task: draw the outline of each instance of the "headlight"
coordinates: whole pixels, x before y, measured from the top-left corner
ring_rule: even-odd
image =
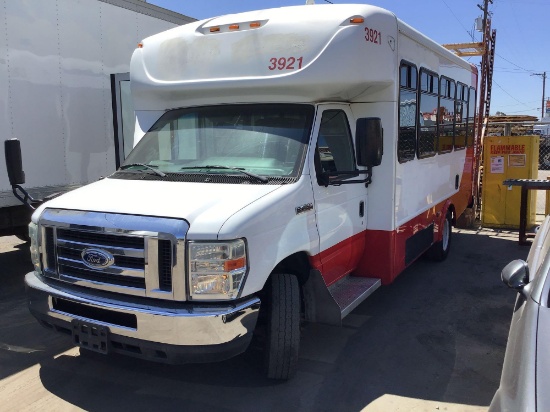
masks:
[[[30,250],[31,258],[32,262],[34,266],[34,270],[39,273],[42,273],[40,260],[39,239],[39,233],[38,226],[32,222],[29,225],[29,236],[31,240]]]
[[[234,241],[216,242],[190,242],[188,247],[190,284],[190,294],[193,299],[198,300],[233,299],[237,297],[248,269],[246,253],[246,246],[244,240],[239,239]]]

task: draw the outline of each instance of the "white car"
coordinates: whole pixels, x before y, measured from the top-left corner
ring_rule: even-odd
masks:
[[[514,308],[505,355],[500,385],[492,401],[489,411],[493,412],[500,411],[550,411],[550,357],[548,351],[548,342],[550,342],[550,309],[549,305],[550,281],[548,274],[550,270],[550,216],[548,216],[540,228],[532,245],[526,262],[522,260],[513,260],[503,270],[501,276],[506,285],[518,291],[518,295]]]

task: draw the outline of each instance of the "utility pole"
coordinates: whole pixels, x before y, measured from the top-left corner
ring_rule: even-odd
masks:
[[[463,57],[470,56],[482,56],[478,94],[478,106],[477,115],[474,122],[475,126],[475,139],[474,180],[475,184],[472,192],[474,197],[475,202],[478,206],[481,201],[479,187],[480,177],[481,153],[484,136],[490,112],[492,81],[495,54],[496,30],[491,29],[491,15],[489,11],[489,4],[493,4],[493,0],[484,0],[482,5],[477,5],[483,11],[482,24],[483,39],[481,42],[446,44],[442,46],[452,51],[459,56]]]
[[[491,0],[484,0],[484,6],[478,5],[478,6],[483,12],[484,13],[483,18],[483,28],[485,28],[487,24],[488,10],[488,5],[489,3],[493,4],[493,1]],[[484,35],[484,41],[486,40]]]
[[[496,37],[496,30],[491,35],[491,20],[489,17],[489,3],[493,4],[493,0],[484,0],[483,6],[479,5],[478,6],[483,12],[483,43],[484,53],[482,54],[481,71],[481,77],[479,99],[479,121],[478,132],[481,137],[482,122],[488,119],[490,112],[491,93],[494,58],[494,48]]]
[[[543,80],[542,95],[541,115],[541,120],[542,122],[544,117],[545,103],[545,86],[546,76],[546,72],[542,72],[544,73],[534,73],[530,75],[535,76],[541,76]]]

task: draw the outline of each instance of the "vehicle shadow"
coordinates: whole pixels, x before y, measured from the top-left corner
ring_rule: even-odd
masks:
[[[527,257],[528,248],[518,246],[516,239],[495,231],[493,235],[470,231],[458,231],[453,238],[453,250],[446,261],[437,264],[421,258],[404,272],[391,286],[381,288],[349,315],[341,327],[308,324],[304,326],[298,373],[292,381],[282,383],[266,379],[261,372],[262,355],[255,350],[221,363],[174,366],[157,364],[120,356],[80,356],[62,355],[54,359],[43,359],[40,365],[40,378],[45,388],[56,396],[80,408],[92,411],[121,409],[148,410],[160,408],[164,410],[271,411],[295,409],[302,411],[359,411],[385,395],[472,405],[488,406],[498,385],[515,294],[500,282],[500,270],[509,260]]]
[[[0,380],[8,377],[39,363],[45,357],[51,357],[70,348],[70,343],[40,326],[28,310],[26,301],[24,279],[25,274],[31,271],[33,267],[30,259],[29,244],[24,242],[10,241],[8,250],[4,250],[3,242],[0,255],[0,356]]]

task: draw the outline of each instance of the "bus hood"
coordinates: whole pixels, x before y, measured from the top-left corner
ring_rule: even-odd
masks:
[[[184,219],[190,224],[189,235],[192,239],[216,239],[221,226],[233,215],[255,201],[278,189],[281,185],[272,185],[193,183],[104,179],[67,193],[44,204],[33,214],[34,223],[45,208],[91,211]]]

